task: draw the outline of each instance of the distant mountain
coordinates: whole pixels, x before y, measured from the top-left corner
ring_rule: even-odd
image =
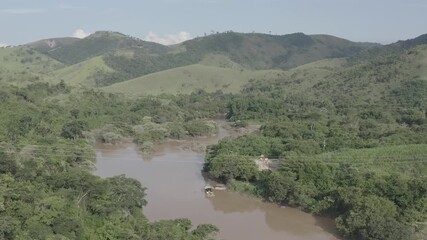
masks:
[[[350,61],[354,63],[359,63],[365,61],[373,60],[377,60],[395,54],[400,54],[404,52],[409,49],[414,48],[421,45],[427,44],[427,34],[423,34],[415,38],[406,40],[401,40],[397,42],[386,45],[376,46],[366,49],[355,54],[351,56]]]
[[[356,62],[349,62],[347,58],[324,59],[285,70],[250,70],[238,64],[221,54],[210,54],[197,64],[158,72],[109,86],[103,89],[110,92],[119,92],[134,95],[140,95],[170,93],[188,93],[202,88],[209,92],[220,90],[235,93],[242,89],[246,91],[263,93],[266,89],[279,89],[277,96],[293,96],[308,99],[329,99],[336,105],[349,106],[353,105],[370,104],[376,105],[385,101],[397,102],[401,99],[403,93],[405,101],[411,100],[413,105],[426,101],[425,97],[427,82],[427,44],[417,44],[413,47],[396,52],[396,48],[400,42],[385,46],[374,46],[384,53]],[[318,40],[325,35],[320,35],[315,37]],[[334,39],[328,35],[326,39]]]
[[[102,55],[113,51],[126,50],[132,50],[137,49],[147,54],[160,54],[169,50],[169,48],[159,44],[148,42],[132,37],[116,32],[102,31],[98,31],[83,39],[71,38],[58,38],[42,40],[34,43],[28,44],[28,46],[57,60],[65,64],[69,65],[90,59],[90,58]]]
[[[55,50],[64,46],[71,45],[79,41],[81,39],[77,38],[69,37],[65,37],[63,38],[59,38],[45,39],[37,41],[32,43],[26,44],[26,46],[35,50],[41,53],[45,54],[51,51]]]
[[[359,43],[328,35],[308,35],[301,33],[282,35],[273,35],[254,33],[241,33],[229,32],[200,37],[172,46],[167,46],[145,41],[115,32],[99,31],[83,39],[71,38],[58,38],[42,40],[16,48],[0,49],[0,70],[3,74],[3,81],[13,82],[25,74],[27,80],[22,82],[29,82],[41,79],[55,83],[63,80],[72,86],[97,87],[106,87],[110,91],[131,92],[135,94],[164,93],[186,93],[202,88],[212,91],[237,92],[248,82],[278,81],[277,84],[285,84],[290,93],[310,91],[310,89],[321,89],[327,94],[332,94],[337,88],[349,94],[366,91],[365,95],[376,99],[375,92],[383,92],[390,88],[396,88],[409,79],[425,78],[427,73],[424,69],[424,48],[427,43],[427,34],[415,38],[386,45],[371,43]],[[364,86],[368,88],[357,88],[350,90],[351,86]],[[40,64],[37,59],[43,60]],[[115,84],[128,81],[119,85]],[[418,54],[416,59],[414,53]]]
[[[104,59],[106,64],[116,72],[98,76],[98,86],[104,86],[139,77],[149,74],[174,68],[186,66],[199,63],[208,56],[213,55],[221,55],[238,65],[246,69],[256,70],[277,69],[288,69],[308,63],[324,59],[333,58],[347,57],[378,44],[368,43],[356,43],[343,39],[327,35],[316,35],[310,36],[302,33],[298,33],[280,36],[273,35],[250,33],[251,34],[227,32],[194,39],[175,46],[169,51],[156,55],[149,55],[144,52],[136,50],[132,56],[114,53],[105,55]]]
[[[378,44],[366,43],[358,43],[327,35],[306,35],[302,33],[297,33],[280,36],[254,33],[245,34],[241,33],[228,32],[195,39],[183,43],[181,47],[191,55],[204,55],[210,53],[221,53],[229,56],[231,60],[249,68],[260,69],[267,69],[276,68],[287,69],[326,58],[331,58],[346,57]]]
[[[407,49],[410,48],[420,45],[425,44],[427,44],[427,34],[423,34],[415,38],[402,41],[398,41],[398,42],[394,44],[400,45],[402,47]]]

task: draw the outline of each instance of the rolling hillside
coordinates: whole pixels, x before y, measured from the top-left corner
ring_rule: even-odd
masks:
[[[322,94],[335,96],[339,99],[363,95],[375,102],[379,94],[398,87],[409,79],[423,78],[426,74],[425,50],[422,46],[426,41],[424,35],[411,39],[384,46],[370,43],[357,43],[328,35],[307,35],[300,33],[279,36],[253,33],[246,34],[230,32],[215,34],[187,41],[172,48],[158,44],[146,42],[120,33],[103,31],[95,33],[84,39],[62,38],[43,40],[20,47],[0,49],[2,78],[16,84],[18,77],[20,82],[30,82],[38,79],[54,83],[64,80],[69,86],[102,87],[111,92],[126,92],[137,95],[169,93],[173,94],[190,92],[199,89],[204,89],[209,92],[220,91],[231,93],[236,93],[243,89],[247,91],[257,87],[279,88],[284,93],[293,94],[300,93],[313,98]],[[245,86],[249,82],[256,84]]]
[[[65,65],[45,55],[24,46],[19,47],[0,48],[0,81],[10,84],[17,85],[23,85],[40,80],[49,72],[62,68]]]
[[[137,49],[147,54],[159,54],[169,50],[168,47],[155,43],[143,41],[139,39],[127,36],[121,33],[104,31],[99,31],[83,39],[67,38],[63,38],[42,40],[28,45],[31,48],[47,55],[65,64],[69,65],[90,59],[90,58],[102,55],[114,51],[126,49]]]
[[[253,33],[247,34],[231,32],[213,35],[184,42],[181,47],[185,49],[186,52],[195,54],[199,52],[206,53],[221,53],[229,57],[235,62],[249,68],[260,69],[265,69],[276,68],[287,69],[326,58],[336,58],[349,56],[363,50],[376,45],[371,43],[356,43],[343,39],[328,35],[306,35],[302,33],[297,33],[285,35],[272,35]]]
[[[337,96],[337,99],[352,99],[353,104],[359,102],[369,103],[374,104],[379,101],[393,89],[399,88],[412,81],[423,81],[427,82],[427,45],[421,45],[406,51],[396,53],[384,54],[374,59],[357,64],[346,68],[334,74],[329,81],[323,81],[316,85],[312,92],[322,92],[327,96]]]
[[[315,35],[311,36],[299,33],[280,36],[261,34],[249,34],[228,32],[226,33],[216,34],[187,41],[177,46],[172,50],[159,55],[149,55],[140,51],[135,51],[132,57],[124,56],[117,54],[109,54],[104,57],[106,64],[116,71],[114,74],[102,76],[99,80],[100,86],[105,86],[150,74],[173,68],[186,66],[199,63],[208,57],[213,55],[220,56],[224,59],[228,59],[244,68],[255,70],[280,69],[284,70],[320,60],[334,58],[347,57],[376,45],[371,43],[357,43],[327,35]]]
[[[277,78],[285,73],[279,70],[260,70],[256,71],[252,70],[237,69],[223,68],[198,64],[171,69],[151,74],[138,78],[119,83],[103,88],[105,90],[109,92],[116,92],[125,93],[131,95],[156,95],[164,93],[171,94],[188,94],[198,89],[202,89],[208,92],[214,92],[220,90],[226,93],[238,93],[243,87],[247,83],[252,79],[268,79]]]
[[[220,90],[225,93],[237,93],[242,90],[247,83],[258,81],[262,82],[281,81],[288,81],[289,91],[304,91],[320,81],[327,76],[333,73],[333,71],[341,67],[345,60],[339,59],[322,60],[285,71],[283,70],[248,70],[233,62],[220,56],[216,55],[207,57],[200,62],[204,64],[196,64],[167,70],[147,75],[123,82],[114,84],[103,88],[106,91],[124,93],[131,95],[156,95],[164,93],[171,94],[187,94],[197,90],[202,89],[208,92],[214,92]]]
[[[104,74],[114,72],[114,70],[107,66],[103,60],[102,56],[98,56],[82,62],[69,66],[60,69],[52,72],[45,78],[48,82],[53,83],[58,83],[62,80],[71,86],[96,87],[95,78],[97,74]]]

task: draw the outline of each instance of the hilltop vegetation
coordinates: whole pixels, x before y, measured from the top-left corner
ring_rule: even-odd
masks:
[[[285,35],[249,34],[245,34],[228,32],[197,39],[183,43],[181,47],[188,53],[206,52],[207,53],[222,53],[229,57],[233,61],[245,67],[256,69],[270,69],[274,68],[287,69],[326,58],[336,58],[349,56],[369,47],[376,45],[374,44],[355,43],[346,40],[327,35],[306,35],[302,33],[297,33]]]
[[[126,49],[136,49],[147,54],[154,54],[161,53],[168,49],[168,48],[159,44],[144,41],[115,32],[99,31],[83,39],[74,39],[70,38],[60,39],[48,39],[39,41],[28,46],[55,59],[62,63],[69,65],[75,64],[82,61],[114,51]]]
[[[330,36],[324,35],[309,36],[301,33],[279,36],[259,34],[244,34],[231,32],[227,32],[196,39],[185,42],[172,51],[165,54],[157,55],[148,55],[143,52],[138,51],[131,57],[114,54],[105,55],[105,60],[107,65],[116,70],[116,73],[103,75],[99,81],[101,86],[109,85],[114,83],[173,68],[195,64],[201,61],[207,56],[214,54],[220,54],[246,69],[287,69],[326,58],[333,58],[349,56],[374,45],[372,44],[356,43]]]
[[[47,80],[52,83],[58,83],[61,81],[66,81],[67,85],[74,86],[80,86],[92,88],[97,86],[96,79],[98,74],[105,74],[114,72],[114,70],[107,66],[103,60],[102,56],[98,56],[82,62],[53,71],[48,74]]]
[[[63,67],[63,64],[49,57],[39,53],[38,52],[26,47],[11,47],[9,48],[1,48],[0,51],[0,82],[2,82],[14,85],[23,85],[36,81],[41,80],[45,74],[60,68]]]
[[[287,69],[328,58],[347,57],[376,45],[368,43],[357,43],[327,35],[307,35],[300,33],[279,36],[253,33],[248,34],[229,32],[215,34],[187,41],[177,46],[169,47],[158,44],[147,42],[115,32],[97,32],[83,39],[65,38],[48,39],[25,45],[38,52],[46,55],[66,65],[82,64],[86,61],[92,62],[91,58],[103,58],[103,63],[100,62],[98,68],[103,68],[104,62],[112,71],[98,71],[91,73],[90,77],[84,78],[90,83],[82,82],[83,86],[91,86],[94,80],[97,87],[102,87],[144,76],[150,74],[180,67],[188,66],[200,63],[205,64],[205,59],[212,55],[221,56],[217,59],[222,59],[219,67],[231,64],[246,70]],[[66,75],[64,81],[77,82],[71,76],[69,80]],[[64,76],[60,74],[53,77],[60,78]],[[208,75],[213,71],[206,71]],[[230,79],[227,84],[232,84]]]

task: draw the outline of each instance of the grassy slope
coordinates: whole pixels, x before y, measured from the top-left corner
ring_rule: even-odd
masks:
[[[199,63],[199,64],[209,66],[211,66],[223,68],[237,69],[239,70],[245,68],[239,64],[234,62],[228,57],[224,55],[218,54],[207,54]]]
[[[136,49],[132,59],[122,57],[112,54],[107,54],[105,58],[105,63],[116,71],[115,75],[104,76],[100,76],[100,85],[106,86],[162,71],[201,63],[202,64],[210,65],[220,58],[219,62],[226,62],[224,66],[215,64],[213,65],[218,67],[235,68],[241,67],[254,70],[284,69],[289,69],[309,63],[325,59],[337,58],[350,56],[370,47],[375,44],[363,43],[357,43],[331,36],[325,35],[315,35],[311,36],[300,33],[290,34],[281,36],[273,35],[250,33],[246,34],[240,33],[226,32],[228,33],[215,34],[190,40],[168,49],[171,51],[161,52],[157,54],[147,54]]]
[[[77,86],[94,87],[95,85],[93,77],[97,72],[113,72],[113,70],[106,65],[101,55],[88,60],[54,71],[49,74],[48,81],[52,83],[57,83],[63,80],[69,85],[73,86]]]
[[[405,51],[397,55],[387,55],[380,58],[345,68],[319,84],[311,90],[314,94],[319,89],[325,94],[329,96],[339,93],[353,99],[353,103],[357,103],[358,100],[362,100],[367,103],[374,103],[393,89],[401,87],[405,82],[417,79],[427,80],[427,45],[421,45],[414,48],[409,51]]]
[[[208,92],[214,92],[218,90],[228,93],[236,93],[251,79],[267,79],[276,78],[281,75],[284,71],[276,70],[260,70],[262,71],[240,70],[195,64],[189,66],[181,67],[163,71],[109,86],[104,88],[106,91],[127,93],[133,95],[144,95],[151,94],[155,95],[163,93],[177,94],[182,93],[190,93],[198,89],[202,89]]]
[[[326,59],[310,63],[288,70],[285,76],[279,80],[280,84],[285,85],[284,93],[289,94],[301,94],[306,95],[308,90],[313,88],[317,83],[324,81],[328,81],[329,77],[335,73],[333,72],[339,71],[343,69],[346,62],[346,59],[337,58],[335,59]]]
[[[249,70],[244,68],[221,55],[210,55],[200,62],[206,65],[198,64],[163,71],[109,86],[104,88],[106,91],[115,92],[128,93],[132,95],[140,95],[168,93],[172,94],[183,93],[189,93],[195,90],[200,89],[210,92],[221,90],[226,93],[237,93],[250,81],[256,80],[269,81],[267,80],[285,79],[289,79],[289,91],[303,91],[307,88],[311,87],[326,76],[330,75],[333,70],[340,67],[345,60],[339,59],[335,59],[323,60],[298,67],[287,71],[277,70]]]
[[[46,73],[63,67],[63,64],[45,55],[32,50],[24,46],[19,47],[7,48],[0,48],[0,80],[7,83],[17,85],[24,85],[38,80],[43,77]]]

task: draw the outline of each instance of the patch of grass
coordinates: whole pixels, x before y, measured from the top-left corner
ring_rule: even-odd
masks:
[[[244,69],[244,67],[237,63],[232,61],[230,58],[224,55],[218,54],[207,54],[199,63],[199,64],[208,66],[212,66],[222,68],[236,69],[239,70]]]
[[[207,92],[214,92],[220,90],[226,93],[238,93],[247,82],[251,79],[274,79],[286,73],[280,70],[262,70],[258,71],[246,70],[240,70],[195,64],[189,66],[172,69],[151,74],[124,82],[111,85],[102,89],[109,92],[119,92],[134,95],[156,95],[164,93],[171,94],[177,94],[181,93],[186,94],[202,88]]]
[[[43,54],[37,52],[29,48],[24,46],[19,46],[21,47],[0,48],[0,81],[10,84],[15,85],[22,86],[39,80],[43,78],[44,74],[57,69],[58,69],[64,66],[57,61]]]
[[[107,66],[103,60],[102,56],[98,56],[82,62],[54,71],[49,74],[48,81],[54,83],[60,82],[62,79],[67,84],[73,86],[96,87],[94,78],[96,74],[103,73],[110,73],[115,71]]]

